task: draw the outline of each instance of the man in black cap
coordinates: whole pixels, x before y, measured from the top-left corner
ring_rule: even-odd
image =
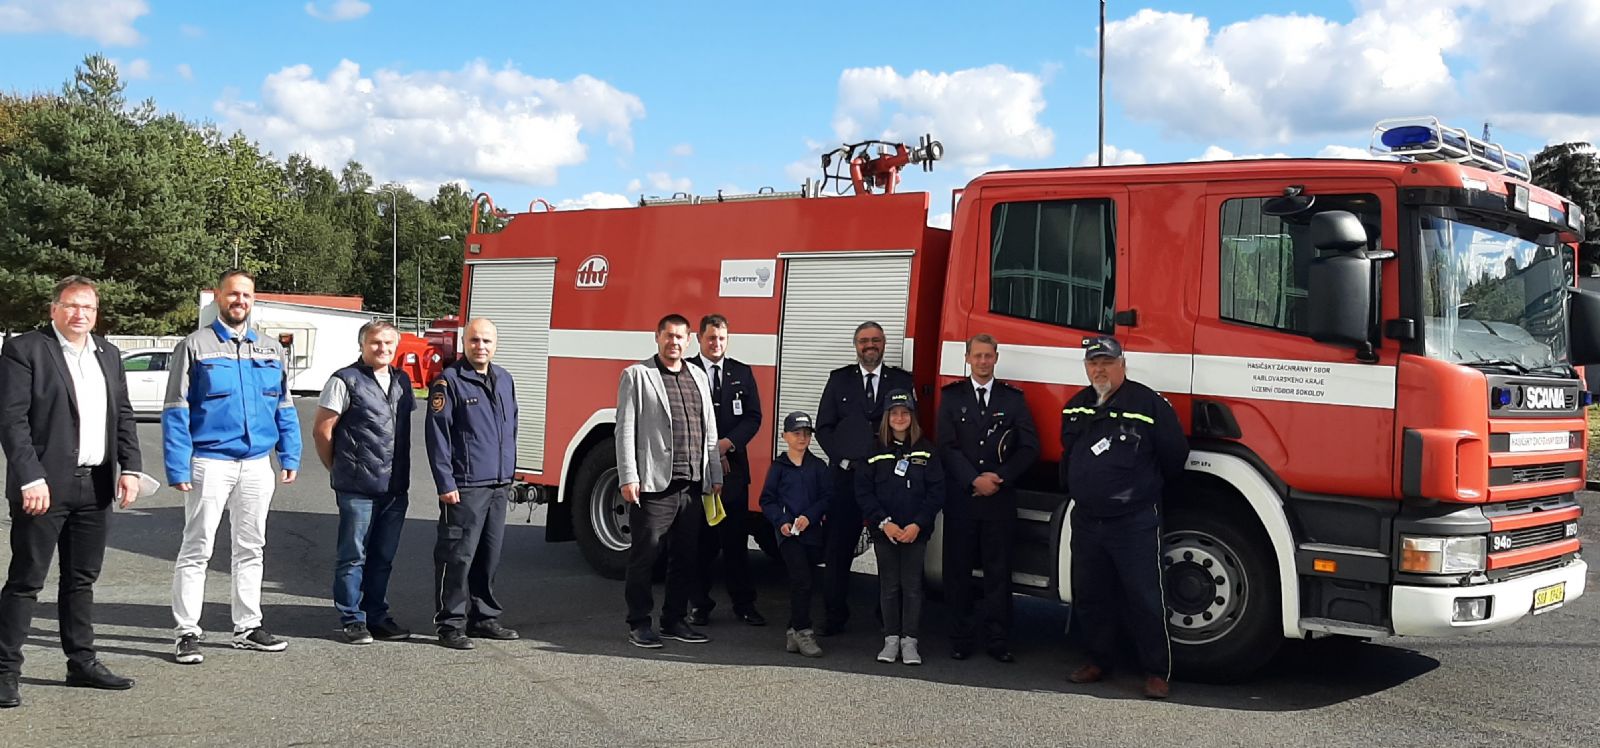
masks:
[[[1171,403],[1152,389],[1126,378],[1126,365],[1121,344],[1107,335],[1085,340],[1085,367],[1090,385],[1069,400],[1062,411],[1062,487],[1075,504],[1071,515],[1072,613],[1088,652],[1088,662],[1069,676],[1074,683],[1099,682],[1113,661],[1119,629],[1132,635],[1145,676],[1144,694],[1150,698],[1167,698],[1171,661],[1161,573],[1161,502],[1164,489],[1180,482],[1190,447]]]
[[[978,334],[966,343],[966,359],[971,376],[944,386],[938,416],[938,433],[946,480],[942,566],[947,598],[954,617],[950,655],[957,660],[971,656],[981,632],[987,654],[1000,662],[1013,662],[1009,639],[1012,604],[1010,551],[1014,531],[1017,485],[1039,455],[1037,432],[1022,390],[993,378],[998,355],[998,340],[987,334]],[[984,572],[981,601],[974,612],[972,570],[980,565]]]

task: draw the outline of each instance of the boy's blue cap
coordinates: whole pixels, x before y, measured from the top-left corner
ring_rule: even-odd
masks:
[[[903,389],[891,390],[886,396],[885,405],[885,412],[896,407],[903,407],[909,409],[914,413],[916,410],[916,402],[911,392]]]

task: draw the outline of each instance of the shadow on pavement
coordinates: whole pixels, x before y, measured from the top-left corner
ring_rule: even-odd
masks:
[[[1007,690],[1068,693],[1108,699],[1138,699],[1140,683],[1129,667],[1106,683],[1078,687],[1064,678],[1081,657],[1065,635],[1067,608],[1042,600],[1017,596],[1013,649],[1019,662],[1005,666],[979,654],[965,662],[949,659],[945,607],[931,599],[924,612],[924,666],[884,665],[872,659],[882,641],[873,618],[877,579],[857,573],[852,586],[852,628],[841,636],[821,639],[826,656],[810,660],[783,652],[783,622],[787,616],[787,594],[781,566],[755,551],[750,559],[759,586],[759,606],[771,623],[763,628],[735,622],[721,587],[712,594],[720,603],[705,631],[715,641],[697,645],[669,641],[663,650],[640,650],[627,644],[621,583],[600,578],[583,563],[574,545],[546,543],[542,525],[522,523],[526,510],[512,510],[496,587],[506,625],[520,629],[525,640],[499,645],[514,656],[516,646],[565,654],[677,660],[724,666],[800,667]],[[1401,647],[1336,640],[1286,643],[1276,660],[1253,681],[1233,686],[1176,682],[1171,702],[1245,711],[1290,711],[1325,707],[1394,688],[1437,667],[1439,661]],[[337,616],[329,600],[337,517],[334,513],[274,510],[269,518],[265,576],[265,626],[285,637],[338,640]],[[432,508],[422,507],[406,522],[391,584],[390,601],[395,619],[416,632],[412,643],[431,643],[433,521],[415,516]],[[171,614],[163,599],[149,604],[99,604],[96,613],[97,624],[151,630],[151,636],[100,635],[106,651],[168,658]],[[111,547],[161,560],[174,558],[183,512],[174,506],[119,516],[110,538]],[[208,598],[226,600],[229,547],[225,523],[216,542]],[[226,648],[230,623],[227,603],[208,603],[201,624],[211,635],[208,646]],[[37,622],[45,625],[54,612],[41,605]],[[33,643],[54,647],[54,639],[41,635]]]

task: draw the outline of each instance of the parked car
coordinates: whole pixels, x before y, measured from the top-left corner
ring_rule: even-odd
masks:
[[[163,407],[168,381],[170,349],[154,348],[126,350],[122,355],[127,387],[132,407],[137,417],[159,417]]]

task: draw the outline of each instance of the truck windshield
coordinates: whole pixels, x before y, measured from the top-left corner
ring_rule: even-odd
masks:
[[[1559,245],[1528,239],[1513,223],[1448,208],[1428,208],[1422,217],[1423,303],[1426,355],[1444,360],[1523,373],[1541,372],[1567,374],[1566,263]]]

